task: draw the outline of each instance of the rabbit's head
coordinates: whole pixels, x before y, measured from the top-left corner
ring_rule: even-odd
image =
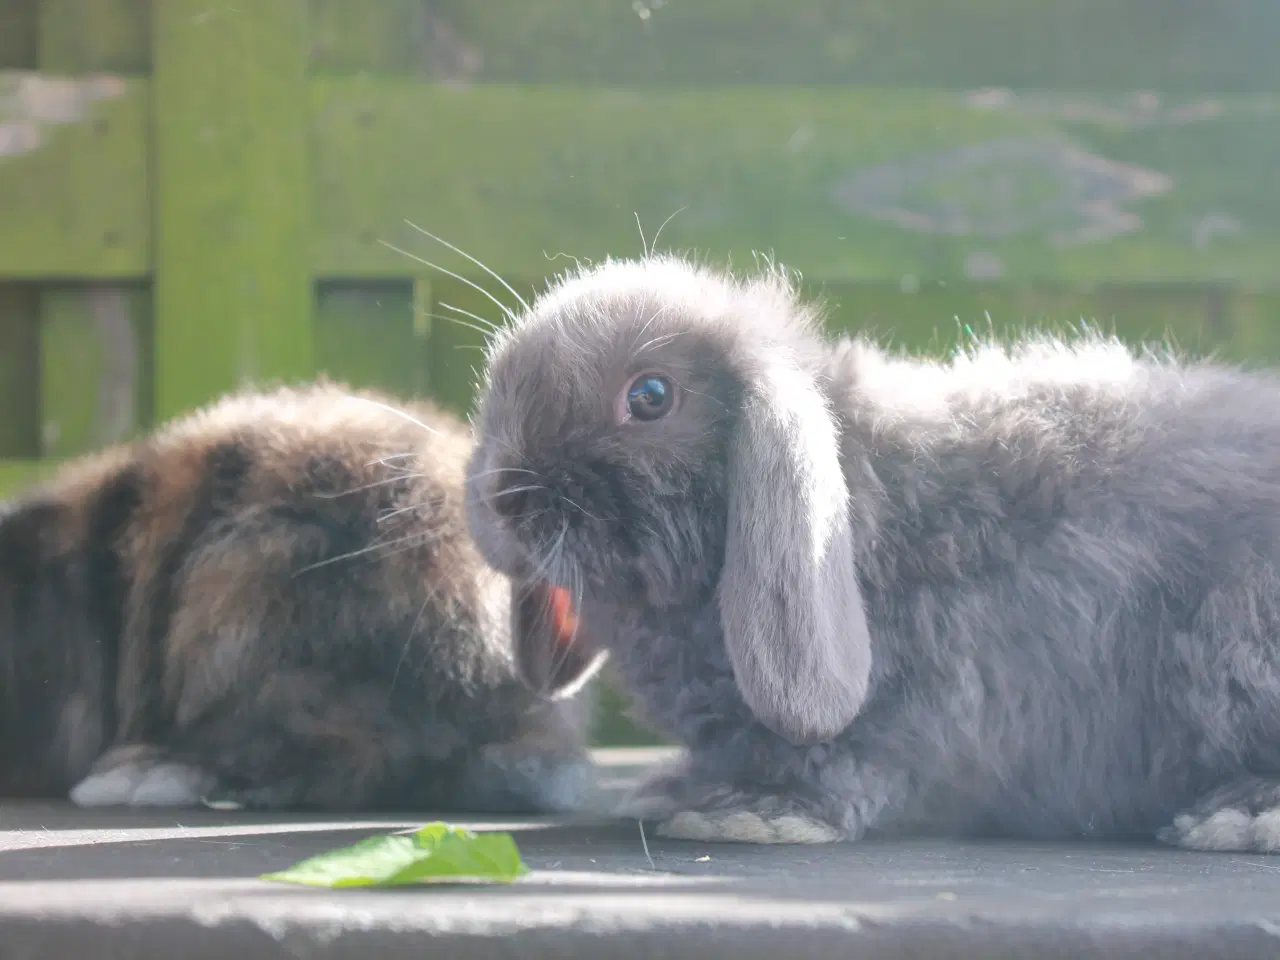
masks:
[[[840,429],[819,383],[826,354],[816,315],[799,301],[785,275],[774,269],[742,280],[674,258],[651,257],[640,261],[610,261],[568,276],[546,293],[493,344],[475,423],[479,441],[468,471],[468,508],[473,535],[489,561],[517,581],[516,659],[528,683],[550,691],[577,683],[606,653],[612,638],[538,627],[563,621],[547,615],[549,588],[560,588],[581,607],[589,624],[591,604],[640,608],[675,617],[702,604],[718,603],[725,648],[744,699],[760,721],[794,742],[817,742],[835,735],[857,715],[867,692],[871,653],[855,567],[847,488],[839,457]]]

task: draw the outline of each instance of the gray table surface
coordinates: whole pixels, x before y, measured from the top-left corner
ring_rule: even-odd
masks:
[[[375,833],[419,826],[427,815],[351,819],[187,811],[79,811],[65,804],[0,804],[0,958],[131,957],[471,957],[731,957],[735,958],[1060,957],[1280,958],[1280,857],[1185,853],[1159,847],[898,841],[816,847],[765,848],[666,841],[648,836],[646,852],[637,824],[593,821],[453,821],[513,831],[532,874],[511,887],[327,891],[267,883],[257,876]],[[599,753],[607,785],[620,790],[653,755],[653,751],[610,750]]]

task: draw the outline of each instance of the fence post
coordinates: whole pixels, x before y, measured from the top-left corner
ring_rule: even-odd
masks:
[[[150,376],[150,296],[142,276],[138,278],[48,283],[41,288],[39,308],[40,453],[43,458],[60,459],[75,456],[127,439],[150,425],[152,382]],[[106,71],[134,76],[146,67],[146,19],[130,0],[40,0],[38,11],[38,67],[45,74],[78,76]],[[147,223],[127,222],[117,226],[135,236],[148,234]],[[94,128],[105,133],[107,120],[98,119]],[[104,235],[98,242],[108,245],[111,235]]]
[[[161,422],[246,382],[297,381],[314,373],[307,70],[309,51],[306,0],[257,0],[232,5],[201,0],[164,0],[152,4],[155,318],[155,416]]]

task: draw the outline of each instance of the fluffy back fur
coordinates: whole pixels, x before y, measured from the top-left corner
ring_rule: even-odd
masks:
[[[73,464],[44,488],[8,506],[0,523],[0,794],[72,796],[81,804],[190,804],[204,798],[233,805],[326,807],[431,806],[439,808],[537,810],[576,806],[585,786],[583,703],[542,703],[518,682],[512,665],[507,581],[486,566],[467,535],[463,511],[463,469],[472,445],[468,429],[425,403],[403,407],[388,398],[324,385],[231,396],[138,442]]]
[[[1132,350],[1102,337],[981,344],[946,362],[891,356],[867,340],[824,341],[812,313],[779,270],[741,279],[672,258],[600,265],[565,278],[494,345],[480,410],[469,507],[476,541],[493,564],[520,577],[552,574],[580,588],[581,641],[607,649],[646,718],[690,748],[680,767],[658,772],[624,809],[660,819],[669,835],[707,839],[826,840],[894,827],[1028,836],[1149,835],[1184,811],[1162,836],[1185,845],[1238,849],[1280,848],[1280,826],[1267,835],[1261,816],[1280,822],[1280,387],[1274,375]],[[652,372],[673,382],[679,398],[667,414],[646,422],[616,416],[618,391]],[[494,478],[512,466],[532,473],[542,489],[511,510]],[[1240,813],[1228,830],[1212,819],[1229,809]]]

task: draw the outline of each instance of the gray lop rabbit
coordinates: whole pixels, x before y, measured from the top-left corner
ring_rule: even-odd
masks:
[[[550,643],[547,630],[519,633],[518,665],[527,683],[550,695],[576,686],[608,656],[647,720],[687,748],[679,761],[652,773],[619,813],[659,821],[659,833],[682,839],[815,843],[897,832],[1037,838],[1154,838],[1196,850],[1280,851],[1280,377],[1130,350],[1097,336],[1069,343],[1046,338],[973,348],[945,363],[896,357],[858,339],[831,343],[783,271],[770,267],[743,279],[667,256],[583,268],[559,281],[492,344],[467,489],[471,530],[485,558],[525,588],[550,581],[576,597],[577,631],[571,643]]]

